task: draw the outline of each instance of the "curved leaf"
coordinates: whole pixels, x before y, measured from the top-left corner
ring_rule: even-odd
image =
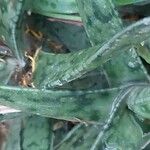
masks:
[[[15,1],[7,0],[1,0],[0,5],[1,6],[0,9],[0,39],[6,42],[6,43],[13,52],[15,56],[16,56],[20,63],[22,62],[23,54],[22,50],[20,48],[19,50],[17,38],[18,34],[17,27],[18,29],[18,21],[20,20],[20,16],[24,5],[23,4],[24,1],[22,0],[13,0]]]
[[[114,6],[111,1],[112,0],[105,1],[107,0],[76,0],[79,8],[80,15],[84,24],[85,29],[92,45],[102,44],[102,43],[106,42],[114,35],[119,31],[122,29],[122,24],[121,20],[118,16],[117,12],[114,8]]]
[[[105,149],[110,150],[114,149],[119,150],[121,149],[134,150],[140,149],[140,144],[142,140],[143,133],[140,127],[135,120],[131,114],[127,112],[125,112],[118,123],[113,125],[110,129],[105,136],[106,139],[104,140],[105,144]]]
[[[37,1],[32,1],[27,4],[29,5],[28,8],[32,11],[43,15],[50,16],[52,15],[50,14],[74,14],[78,13],[78,8],[77,8],[75,0],[64,0],[66,1],[62,0],[36,0]]]
[[[147,133],[143,135],[142,145],[141,143],[142,146],[141,147],[142,150],[146,148],[146,147],[150,145],[150,133]]]
[[[0,60],[0,73],[1,71],[0,76],[0,84],[2,85],[6,85],[9,81],[11,77],[12,73],[13,74],[18,63],[18,61],[14,58],[8,57],[3,60]]]
[[[6,124],[7,122],[8,126],[7,130],[9,131],[7,131],[8,133],[4,146],[5,148],[3,149],[8,150],[14,149],[17,150],[21,150],[20,144],[21,142],[20,131],[21,133],[21,119],[19,118],[15,118],[17,119],[13,119],[7,120]]]
[[[136,113],[136,115],[137,115],[145,119],[148,118],[146,119],[150,119],[150,90],[149,86],[145,86],[147,87],[135,87],[129,95],[127,103],[128,103],[128,105],[129,109],[130,109]]]
[[[137,4],[135,3],[139,4],[137,3],[141,4],[145,4],[149,3],[149,0],[113,0],[115,4],[116,3],[118,5],[122,5],[133,4]]]
[[[110,128],[106,133],[101,142],[102,142],[100,146],[100,144],[95,148],[98,149],[106,149],[110,150],[115,149],[117,150],[124,149],[132,150],[139,149],[140,145],[141,142],[143,137],[143,133],[140,127],[137,123],[132,115],[127,111],[125,111],[124,114],[121,115],[119,120],[117,121],[115,121],[115,117],[113,123],[110,127]],[[55,146],[55,150],[64,150],[68,149],[72,150],[76,150],[80,149],[85,150],[90,149],[90,148],[94,142],[96,137],[98,134],[97,130],[98,130],[101,128],[97,125],[91,125],[93,126],[87,125],[89,126],[82,125],[78,125],[69,132],[66,136],[66,137],[70,136],[59,144]]]
[[[0,89],[0,103],[4,105],[12,107],[30,113],[38,114],[39,115],[54,118],[68,120],[73,120],[78,122],[80,120],[87,121],[91,122],[104,121],[108,118],[109,114],[108,113],[110,110],[112,106],[113,100],[116,96],[118,92],[119,89],[108,90],[100,91],[102,90],[90,91],[66,91],[44,90],[33,89],[27,88],[29,89],[23,88],[7,87],[1,86]]]
[[[123,24],[111,0],[106,1],[104,0],[76,0],[78,4],[79,8],[80,15],[82,19],[83,23],[92,45],[99,43],[99,44],[107,41],[115,34],[123,29]],[[101,67],[106,79],[109,87],[115,87],[133,81],[146,80],[150,78],[146,72],[146,71],[134,49],[129,47],[123,47],[119,49],[122,50],[122,51],[117,58],[118,59],[112,59],[110,60]]]
[[[60,86],[64,84],[80,77],[86,73],[95,69],[99,67],[103,64],[109,60],[114,58],[114,56],[119,55],[125,46],[126,47],[130,47],[132,44],[135,45],[141,42],[145,39],[147,39],[150,35],[150,18],[147,18],[132,25],[125,29],[121,32],[116,35],[109,41],[102,46],[100,45],[91,48],[74,53],[68,54],[60,54],[58,55],[41,52],[40,53],[36,63],[36,70],[34,74],[33,80],[36,86],[36,87],[45,88],[49,88],[57,86]],[[40,68],[45,68],[44,70]]]

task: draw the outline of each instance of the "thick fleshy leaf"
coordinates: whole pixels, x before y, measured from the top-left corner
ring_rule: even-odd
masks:
[[[147,149],[150,145],[150,132],[145,134],[144,133],[142,142],[141,146],[142,144],[141,149],[143,150],[144,149],[145,150],[146,147]]]
[[[38,14],[50,17],[62,19],[68,20],[81,21],[81,19],[78,15],[77,12],[78,14],[78,8],[77,8],[75,0],[64,0],[66,1],[60,0],[46,0],[40,1],[42,0],[36,0],[36,2],[34,1],[28,1],[26,5],[27,8],[26,8],[29,12],[33,12]]]
[[[99,0],[76,0],[79,8],[80,15],[84,24],[87,34],[89,37],[90,41],[92,44],[93,45],[101,44],[108,41],[109,39],[119,31],[122,29],[122,24],[120,19],[111,1]]]
[[[27,4],[30,11],[34,11],[33,12],[48,16],[51,16],[53,14],[67,14],[78,13],[78,6],[77,8],[76,0],[64,0],[66,1],[60,0],[47,0],[39,1],[41,0],[38,0],[34,1],[27,2],[29,3]],[[145,4],[149,3],[149,0],[113,0],[111,1],[117,5],[121,5],[134,4],[141,2],[140,4]]]
[[[28,115],[27,113],[23,113],[19,111],[17,112],[6,112],[5,114],[1,113],[0,116],[0,122],[4,122],[11,119],[22,118]],[[11,109],[12,109],[12,108],[11,107]],[[14,109],[13,108],[13,110],[14,110]]]
[[[21,143],[21,139],[20,134],[22,126],[21,119],[19,118],[15,118],[17,119],[11,119],[6,121],[7,127],[7,132],[5,133],[7,138],[6,139],[5,143],[4,144],[4,149],[7,150],[15,149],[16,150],[21,150],[20,143]]]
[[[116,97],[117,94],[119,89],[108,90],[104,91],[99,90],[93,91],[55,91],[49,90],[27,89],[23,88],[7,87],[2,87],[1,85],[0,90],[0,103],[14,108],[17,108],[23,111],[36,114],[53,118],[68,120],[72,120],[76,121],[83,120],[91,122],[100,121],[104,122],[109,115],[108,113],[111,109],[114,97]]]
[[[99,126],[95,125],[90,125],[86,126],[82,124],[78,125],[77,125],[69,132],[67,133],[69,134],[64,135],[64,139],[54,147],[57,150],[64,150],[68,149],[73,150],[78,150],[80,149],[85,150],[89,150],[95,139],[98,133],[97,131],[99,128]]]
[[[98,44],[100,45],[76,53],[55,55],[42,52],[40,52],[37,58],[36,67],[37,70],[34,73],[34,83],[37,89],[27,89],[12,87],[0,87],[0,103],[20,109],[29,113],[32,113],[59,119],[63,119],[77,121],[81,122],[88,121],[93,123],[99,121],[98,124],[103,124],[102,128],[106,126],[108,130],[110,125],[112,125],[105,139],[106,147],[110,147],[112,143],[115,148],[120,147],[132,149],[137,149],[142,133],[140,128],[130,114],[124,114],[123,118],[120,118],[119,124],[112,124],[115,117],[121,117],[118,109],[126,106],[126,101],[122,97],[115,103],[116,98],[114,97],[118,96],[119,89],[82,91],[68,91],[46,90],[44,89],[62,85],[78,78],[92,70],[100,68],[102,64],[108,61],[107,65],[112,67],[105,68],[110,76],[110,83],[114,86],[122,84],[131,81],[147,81],[146,77],[149,78],[144,68],[140,63],[139,58],[135,53],[134,49],[130,49],[131,45],[138,45],[149,37],[150,29],[150,22],[148,18],[130,27],[112,38],[113,35],[120,30],[119,20],[116,15],[111,1],[100,0],[106,4],[111,4],[109,5],[104,5],[108,8],[106,13],[98,0],[94,1],[97,5],[93,5],[94,9],[99,7],[96,12],[90,12],[87,4],[86,9],[91,16],[89,17],[98,18],[91,21],[96,22],[90,29],[85,29],[91,31],[90,40],[93,45]],[[51,146],[48,142],[48,138],[52,139],[49,135],[51,136],[51,129],[49,132],[48,118],[32,117],[24,119],[25,128],[20,132],[20,126],[15,135],[20,138],[17,133],[21,133],[22,139],[17,141],[16,147],[18,148],[18,143],[26,149],[47,149],[52,146],[53,142],[51,140]],[[28,47],[22,40],[24,36],[24,25],[27,24],[19,21],[23,19],[22,9],[25,5],[20,4],[20,11],[18,8],[20,0],[15,0],[13,6],[17,6],[15,15],[13,16],[16,20],[13,25],[14,28],[10,29],[14,38],[6,37],[9,39],[6,43],[13,49],[14,54],[19,60],[22,53],[20,50],[25,50],[27,49],[21,47]],[[86,149],[91,147],[98,133],[99,128],[94,128],[89,126],[88,128],[83,128],[70,139],[66,138],[68,143],[61,144],[59,148],[67,149]],[[127,97],[129,102],[132,99],[135,105],[138,98],[143,102],[144,100],[144,114],[143,111],[143,104],[140,111],[134,111],[137,109],[132,109],[138,116],[149,119],[148,115],[149,113],[149,104],[147,105],[148,100],[146,98],[146,104],[143,96],[147,95],[146,91],[141,97],[137,92],[135,89],[131,90],[132,94]],[[51,17],[58,17],[64,19],[69,19],[66,17],[75,17],[68,15],[55,13],[56,9],[54,11],[54,5],[58,1],[48,1],[38,1],[37,7],[40,14],[47,15],[44,11],[44,9],[48,8],[48,5],[43,5],[44,2],[54,2],[54,4],[48,3],[53,7]],[[102,24],[100,29],[104,31],[109,31],[105,35],[104,40],[99,40],[100,35],[98,30],[99,24],[96,24],[99,16],[101,20],[108,21],[106,24]],[[129,136],[129,132],[124,132],[129,129],[137,134],[132,136],[130,141],[127,140]],[[29,15],[32,9],[28,2],[26,4]],[[8,2],[6,7],[10,7],[11,1],[2,0],[2,7],[4,2]],[[12,18],[5,20],[5,16],[0,14],[0,17],[3,17],[3,21],[11,21]],[[105,17],[101,18],[97,13],[102,11]],[[120,56],[116,61],[112,61],[116,56]],[[117,68],[115,64],[123,64]],[[37,132],[37,135],[31,134],[33,131]],[[11,7],[11,11],[6,15],[11,14],[13,8]],[[6,64],[4,68],[2,64],[2,71],[5,70]],[[9,29],[5,35],[9,36]],[[67,8],[71,8],[70,2]],[[81,18],[75,18],[70,18],[77,20]],[[112,28],[107,27],[109,23]],[[63,1],[59,0],[59,5]],[[56,11],[60,11],[58,6]],[[39,138],[38,134],[43,136]],[[106,14],[108,11],[111,15]],[[113,22],[116,18],[117,22]],[[95,36],[91,36],[94,32]],[[106,130],[102,130],[103,134]],[[12,141],[16,141],[15,137]],[[88,143],[84,143],[86,139]],[[107,17],[111,16],[110,20]],[[127,56],[132,55],[131,58]],[[112,19],[111,24],[109,21]],[[82,2],[88,2],[83,0]],[[105,42],[103,46],[101,44]],[[140,89],[142,87],[136,87]],[[43,143],[41,142],[43,138]],[[134,94],[135,91],[136,97]]]
[[[96,150],[99,149],[125,149],[134,150],[139,148],[142,138],[143,134],[141,129],[134,119],[134,118],[131,114],[126,111],[120,118],[118,122],[114,121],[114,124],[111,125],[110,128],[105,135],[101,142],[102,144],[95,148]],[[55,149],[60,150],[64,150],[69,148],[69,149],[74,150],[83,149],[81,150],[86,150],[91,148],[93,143],[94,143],[95,139],[98,134],[98,132],[97,131],[101,128],[97,125],[90,126],[81,125],[79,125],[75,127],[63,138],[66,140],[63,140],[58,144],[55,146]],[[128,140],[129,138],[130,136],[130,140]]]
[[[36,116],[32,116],[23,119],[23,123],[24,127],[22,128],[21,137],[22,143],[21,148],[24,150],[50,150],[51,144],[53,143],[52,140],[53,133],[52,131],[53,125],[50,119],[42,117]]]
[[[145,119],[150,119],[150,90],[149,86],[145,86],[147,87],[135,87],[130,94],[128,98],[128,105],[129,109],[130,109],[134,112],[140,117],[144,118]]]
[[[6,85],[10,79],[11,76],[14,72],[17,65],[18,64],[16,59],[14,58],[9,57],[5,59],[0,61],[0,84]]]
[[[6,150],[13,150],[11,149],[20,150],[43,150],[50,150],[51,146],[53,137],[52,128],[53,130],[53,121],[47,118],[45,118],[38,116],[29,116],[25,117],[25,115],[23,118],[9,119],[8,120],[4,122],[3,129],[2,128],[2,124],[1,127],[1,134],[4,134],[5,141],[3,145],[3,148]]]
[[[36,70],[34,73],[33,81],[37,87],[46,88],[50,88],[56,86],[60,86],[64,84],[80,77],[86,73],[91,71],[99,67],[106,62],[111,59],[120,54],[124,47],[128,47],[135,44],[135,45],[141,42],[145,39],[149,37],[150,27],[150,18],[147,18],[134,24],[125,29],[121,32],[116,35],[109,41],[102,46],[100,45],[93,47],[89,49],[80,51],[75,53],[67,54],[62,54],[58,55],[45,53],[44,52],[40,52],[36,63]],[[40,68],[45,68],[44,70]]]
[[[143,134],[141,129],[139,125],[137,123],[134,118],[130,113],[126,112],[120,119],[118,123],[114,124],[113,125],[110,129],[105,136],[104,143],[105,141],[105,149],[111,150],[112,149],[122,149],[135,150],[140,149],[140,145],[142,138]]]
[[[123,26],[120,18],[119,17],[118,13],[115,9],[115,7],[111,1],[107,1],[103,0],[97,1],[93,0],[93,1],[89,0],[87,3],[87,0],[77,0],[77,1],[79,8],[80,15],[84,24],[87,34],[92,44],[94,45],[98,43],[103,43],[103,41],[106,41],[123,28]],[[122,51],[117,58],[118,59],[113,59],[109,60],[106,64],[103,65],[103,69],[105,73],[106,78],[110,87],[114,87],[119,86],[133,80],[141,81],[142,80],[148,80],[145,78],[149,78],[140,60],[136,54],[135,49],[131,49],[128,47],[124,47],[119,49],[122,50]],[[92,22],[91,24],[89,23]]]
[[[149,0],[114,0],[112,1],[118,5],[122,5],[133,4],[139,3],[140,4],[145,4],[149,3]]]
[[[4,43],[0,41],[0,57],[7,56],[12,56],[13,55],[11,49],[7,47]]]
[[[78,13],[78,8],[77,8],[75,0],[64,0],[66,1],[62,0],[36,0],[36,2],[34,1],[29,2],[28,7],[31,11],[38,13],[42,15],[51,16],[52,12],[54,14],[74,14]]]
[[[23,54],[22,49],[21,51],[18,47],[17,35],[18,37],[18,20],[22,19],[18,16],[20,16],[24,5],[23,4],[23,0],[13,0],[15,1],[7,0],[1,0],[0,3],[0,35],[0,39],[6,42],[6,43],[13,52],[16,57],[18,60],[18,61],[22,62]]]

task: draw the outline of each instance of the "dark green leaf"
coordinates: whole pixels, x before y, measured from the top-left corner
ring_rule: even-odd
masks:
[[[105,149],[109,150],[114,149],[118,150],[122,149],[133,150],[141,149],[139,148],[142,138],[143,134],[141,129],[139,125],[137,123],[134,118],[130,113],[126,112],[120,119],[120,120],[116,125],[115,123],[111,129],[110,127],[110,129],[105,136],[106,136],[105,146],[106,147]]]
[[[111,40],[102,46],[96,46],[89,49],[80,51],[75,53],[67,54],[62,54],[58,55],[41,52],[40,53],[36,63],[36,70],[34,73],[34,82],[37,87],[45,88],[49,88],[57,86],[60,86],[64,84],[80,77],[86,73],[95,69],[99,67],[103,64],[121,53],[124,47],[128,47],[132,45],[137,44],[141,42],[145,39],[149,37],[150,27],[149,28],[150,21],[149,17],[143,20],[138,22],[127,28],[113,37]],[[45,68],[44,70],[42,69]]]
[[[150,119],[150,90],[149,86],[145,86],[147,87],[135,87],[130,94],[128,98],[128,105],[129,109],[130,109],[134,112],[140,117],[144,118],[145,120],[145,118]]]
[[[108,113],[111,108],[111,106],[113,102],[114,97],[117,95],[118,89],[108,90],[104,91],[99,90],[93,91],[61,91],[47,90],[29,89],[23,88],[7,87],[1,86],[0,89],[0,103],[4,105],[14,107],[26,112],[37,114],[44,116],[60,119],[79,121],[80,120],[92,122],[99,121],[105,121],[109,114]]]

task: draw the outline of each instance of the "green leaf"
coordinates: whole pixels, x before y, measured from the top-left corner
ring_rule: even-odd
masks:
[[[120,116],[119,117],[120,119],[116,121],[117,115],[114,119],[112,125],[111,125],[109,130],[106,133],[101,142],[103,143],[96,148],[97,149],[114,149],[118,150],[125,149],[134,150],[139,148],[143,137],[143,133],[140,127],[137,123],[134,118],[128,111],[124,111],[124,113]],[[95,139],[98,134],[97,130],[101,129],[101,126],[95,125],[89,125],[87,126],[83,125],[79,125],[75,127],[64,137],[65,139],[66,140],[62,140],[59,144],[55,146],[55,149],[60,150],[64,150],[69,148],[71,150],[76,150],[80,149],[85,150],[90,149],[95,140]],[[67,139],[66,137],[70,136]]]
[[[81,125],[77,125],[69,132],[64,137],[65,140],[63,140],[53,148],[56,150],[67,150],[65,149],[74,150],[78,150],[80,149],[85,150],[89,150],[95,139],[98,133],[97,132],[97,131],[99,127],[98,125],[87,125],[87,126],[83,124],[79,124]],[[69,137],[69,138],[66,137],[70,136]]]
[[[130,150],[135,150],[139,149],[140,144],[142,139],[143,133],[140,127],[137,123],[134,118],[130,113],[126,111],[120,119],[118,123],[113,125],[110,129],[105,136],[104,143],[105,141],[105,149],[112,150],[112,149],[119,150],[125,149]]]
[[[146,147],[150,145],[150,133],[147,133],[143,135],[143,137],[142,144],[140,145],[142,145],[141,148],[141,149],[145,149]]]
[[[20,143],[21,143],[21,139],[20,134],[22,125],[21,124],[21,119],[19,118],[15,118],[17,119],[11,119],[6,121],[7,127],[8,125],[7,130],[7,132],[5,133],[7,136],[5,143],[4,149],[6,150],[10,150],[14,149],[17,150],[21,150]]]
[[[98,0],[77,0],[77,1],[79,8],[80,15],[84,24],[87,34],[93,46],[94,44],[106,42],[109,39],[119,31],[121,31],[123,27],[121,20],[119,17],[118,13],[115,9],[115,7],[112,2],[111,0],[107,1],[103,0],[96,1]],[[101,67],[103,70],[101,74],[104,74],[107,81],[109,87],[115,87],[133,81],[143,81],[148,79],[149,77],[146,72],[146,71],[134,49],[129,47],[121,47],[118,50],[122,51],[117,58],[118,59],[111,59]],[[132,43],[131,46],[132,48]]]
[[[1,113],[0,116],[0,122],[6,121],[11,119],[22,118],[28,114],[24,113],[23,113],[19,111],[17,112],[18,111],[14,112],[9,112]]]
[[[74,14],[78,13],[78,8],[77,8],[75,0],[64,0],[66,1],[62,0],[36,0],[36,2],[34,1],[32,1],[28,3],[28,8],[32,11],[36,13],[38,13],[42,15],[51,16],[51,14]]]
[[[5,150],[13,150],[11,149],[20,150],[36,150],[50,150],[51,146],[53,147],[53,131],[52,133],[53,126],[53,122],[51,119],[45,118],[38,116],[25,116],[21,118],[9,119],[6,122],[5,120],[3,127],[4,125],[6,129],[3,129],[3,131],[1,126],[1,132],[4,132],[3,134],[6,134],[6,140],[4,143]]]
[[[135,87],[130,94],[128,98],[128,103],[127,101],[128,105],[129,109],[130,109],[134,112],[135,112],[136,115],[145,119],[150,119],[150,90],[149,86],[145,86],[141,87]]]
[[[33,80],[36,87],[45,88],[49,88],[59,86],[61,86],[66,83],[76,79],[80,77],[86,73],[91,71],[99,67],[106,62],[111,59],[118,55],[123,51],[124,51],[124,47],[129,47],[133,44],[137,44],[148,38],[150,36],[149,31],[150,33],[150,18],[146,18],[128,27],[121,32],[116,35],[109,41],[103,45],[102,46],[100,45],[93,47],[89,49],[79,51],[79,52],[67,54],[57,54],[59,55],[44,53],[46,52],[40,52],[36,63],[36,69],[33,76]],[[42,69],[45,68],[44,70]]]
[[[121,5],[134,4],[138,3],[143,4],[144,3],[145,4],[149,3],[149,0],[113,0],[115,4],[116,2],[117,5]]]
[[[75,0],[56,0],[58,1],[54,0],[36,0],[36,2],[34,1],[30,1],[26,2],[26,10],[27,8],[28,12],[32,12],[42,15],[50,17],[68,20],[81,21],[81,19],[78,15],[77,12],[78,14],[78,8],[77,8]]]
[[[140,45],[142,44],[136,46],[137,48],[137,52],[146,62],[150,64],[150,52],[148,48],[144,45]]]
[[[85,29],[92,45],[102,44],[105,42],[106,42],[114,35],[119,31],[122,29],[122,24],[120,19],[111,1],[109,0],[108,1],[102,0],[76,0],[79,8],[80,15],[84,24]]]
[[[109,115],[108,113],[110,109],[113,102],[113,100],[116,96],[118,92],[119,89],[106,90],[86,91],[66,91],[44,90],[33,89],[27,88],[29,89],[23,88],[7,87],[1,86],[0,89],[0,103],[4,105],[12,107],[30,113],[32,113],[53,118],[78,121],[80,120],[92,122],[102,121],[102,122],[106,120],[106,119]]]
[[[1,71],[0,76],[0,84],[3,85],[1,84],[6,85],[9,81],[10,79],[12,74],[13,74],[18,63],[16,59],[11,57],[6,57],[5,59],[0,61],[0,73]]]
[[[52,127],[53,129],[53,124],[52,120],[51,120],[47,118],[36,116],[32,116],[23,119],[23,123],[24,127],[23,126],[21,134],[22,146],[21,144],[23,150],[50,150],[51,145],[53,142],[52,143],[53,134]]]
[[[1,6],[0,9],[0,39],[6,42],[6,43],[12,51],[20,63],[22,62],[23,57],[23,53],[21,49],[19,49],[18,44],[17,37],[18,39],[18,21],[22,18],[18,16],[20,16],[24,5],[23,4],[23,0],[14,0],[13,2],[10,0],[1,0],[0,5]]]

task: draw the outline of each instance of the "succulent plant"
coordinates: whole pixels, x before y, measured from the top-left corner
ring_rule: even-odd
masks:
[[[21,111],[2,113],[0,131],[6,130],[6,138],[3,138],[3,144],[1,148],[8,150],[54,150],[121,150],[125,149],[128,150],[149,149],[150,137],[150,95],[150,78],[149,74],[150,54],[150,20],[149,13],[150,2],[146,0],[41,0],[32,1],[28,0],[0,0],[0,7],[0,91],[0,104],[9,107],[14,108]],[[145,8],[144,13],[142,8]]]

